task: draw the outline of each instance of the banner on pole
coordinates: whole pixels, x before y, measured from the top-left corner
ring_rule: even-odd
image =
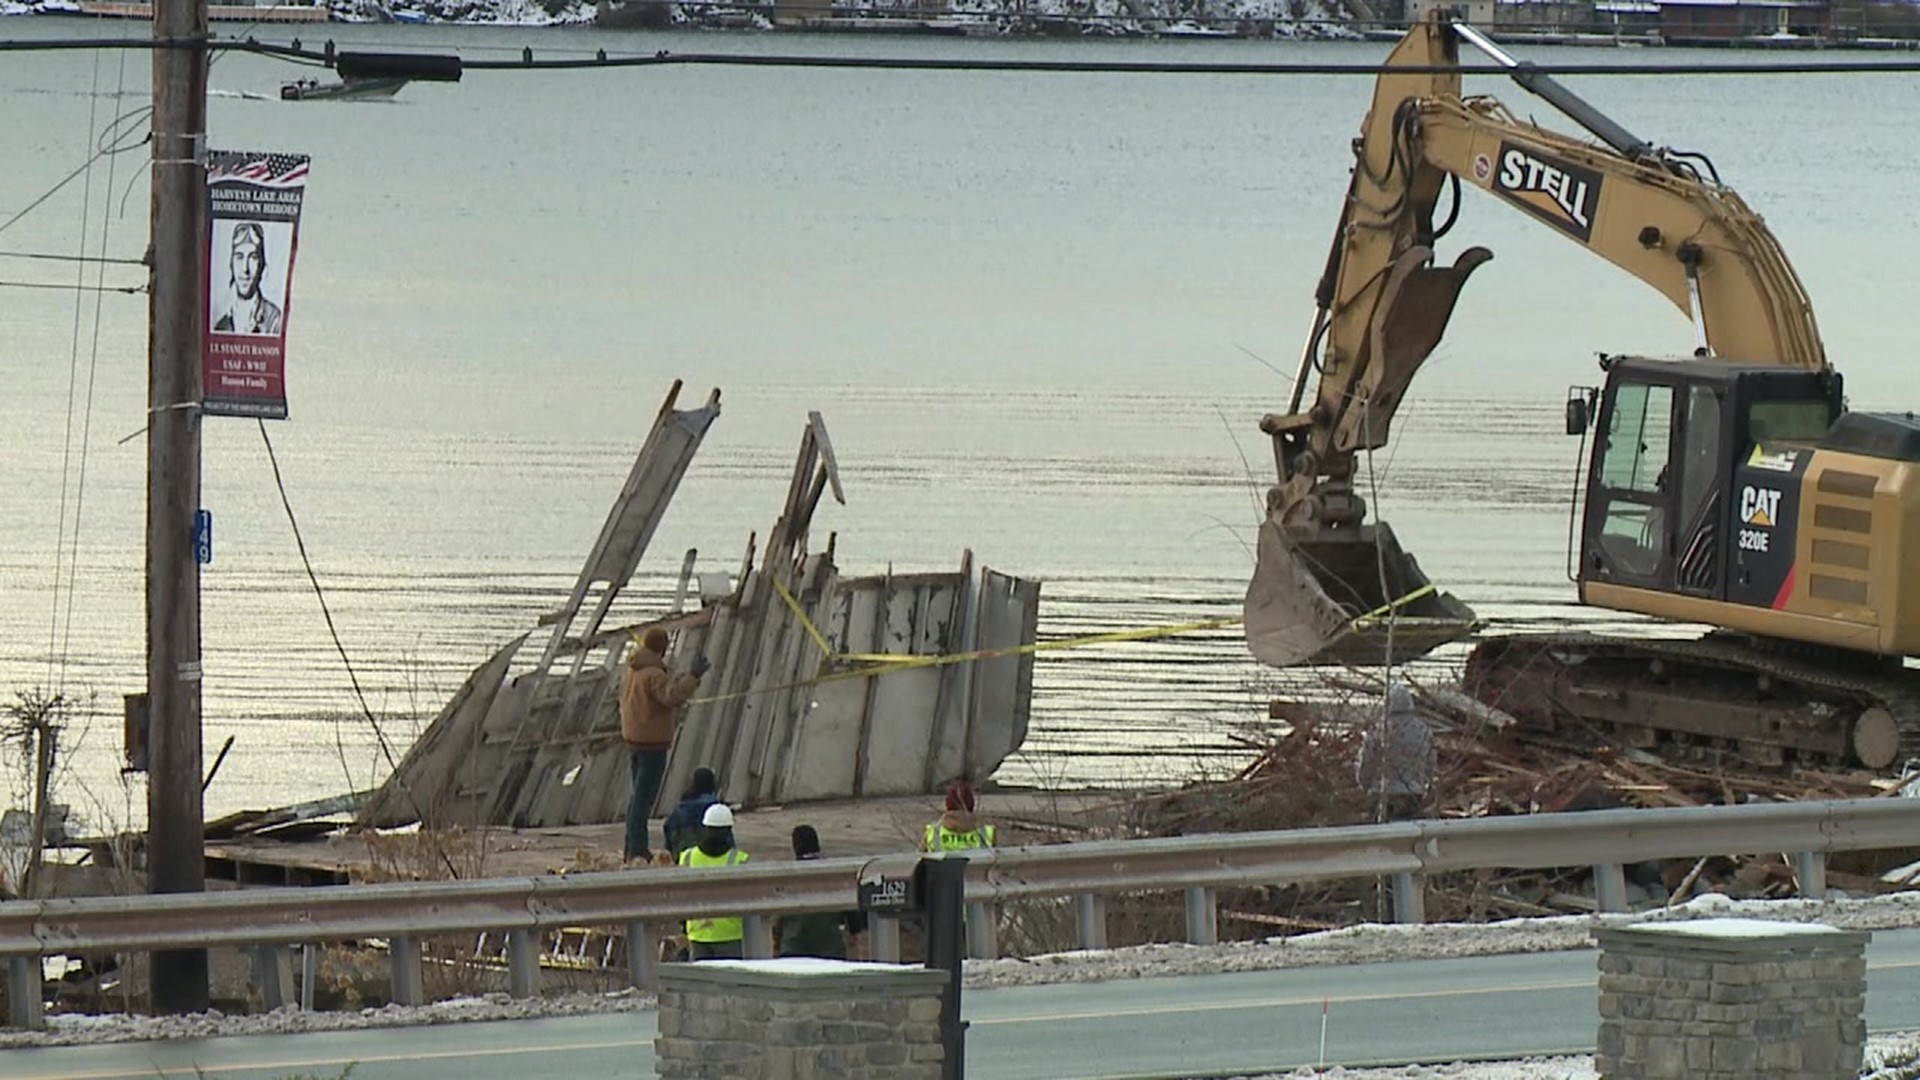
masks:
[[[213,151],[208,154],[208,276],[206,292],[207,329],[203,339],[203,414],[285,420],[288,414],[285,381],[285,341],[300,213],[310,158],[306,155]]]

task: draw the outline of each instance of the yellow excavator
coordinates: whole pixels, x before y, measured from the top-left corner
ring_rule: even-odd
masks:
[[[1356,468],[1386,440],[1412,379],[1441,338],[1464,283],[1492,254],[1470,246],[1444,266],[1435,249],[1459,218],[1461,186],[1475,186],[1653,287],[1690,316],[1698,334],[1689,354],[1675,359],[1602,355],[1603,386],[1573,388],[1566,403],[1568,435],[1593,436],[1584,474],[1576,578],[1583,604],[1712,628],[1693,640],[1566,633],[1484,637],[1467,657],[1467,691],[1533,727],[1579,723],[1635,745],[1708,760],[1740,759],[1759,766],[1892,766],[1920,753],[1920,681],[1902,663],[1920,648],[1920,425],[1912,416],[1847,411],[1840,376],[1827,361],[1809,298],[1771,232],[1702,155],[1658,147],[1632,134],[1534,66],[1516,60],[1472,27],[1435,16],[1414,26],[1388,57],[1355,149],[1355,162],[1288,412],[1262,418],[1278,466],[1244,609],[1250,651],[1268,665],[1404,662],[1481,628],[1470,608],[1431,585],[1384,522],[1369,522]],[[1461,94],[1460,45],[1476,48],[1594,137],[1578,140],[1518,119],[1493,98]]]

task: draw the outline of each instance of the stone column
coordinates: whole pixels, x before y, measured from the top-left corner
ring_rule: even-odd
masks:
[[[1601,1021],[1595,1067],[1603,1080],[1744,1080],[1773,1077],[1807,1080],[1856,1080],[1864,1052],[1865,945],[1870,935],[1819,925],[1740,919],[1705,919],[1597,930]]]
[[[941,997],[948,972],[908,966],[806,959],[760,961],[716,961],[661,965],[656,1066],[660,1080],[825,1080],[855,1076],[871,1080],[941,1080],[944,1055],[939,1024]]]

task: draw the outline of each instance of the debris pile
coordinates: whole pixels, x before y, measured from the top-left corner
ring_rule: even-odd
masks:
[[[1874,797],[1902,793],[1902,783],[1864,771],[1765,772],[1735,764],[1676,764],[1639,749],[1611,745],[1597,733],[1580,740],[1545,738],[1450,686],[1407,684],[1433,735],[1434,768],[1420,816],[1454,818],[1595,810]],[[1284,724],[1277,735],[1243,736],[1252,758],[1230,777],[1134,798],[1102,831],[1113,836],[1159,836],[1367,824],[1384,818],[1358,777],[1365,732],[1381,711],[1381,682],[1367,673],[1347,672],[1324,679],[1309,700],[1290,698],[1272,702],[1269,717]],[[1596,911],[1591,870],[1573,866],[1563,870],[1487,870],[1430,877],[1427,883],[1426,913],[1432,920],[1475,920]],[[1339,927],[1364,919],[1391,918],[1384,890],[1369,882],[1331,882],[1251,891],[1222,898],[1222,936],[1261,937]],[[1785,853],[1638,864],[1627,868],[1629,902],[1642,910],[1712,892],[1743,899],[1797,895],[1794,871]],[[1830,889],[1869,895],[1912,888],[1920,876],[1920,845],[1911,851],[1835,853],[1826,878]]]

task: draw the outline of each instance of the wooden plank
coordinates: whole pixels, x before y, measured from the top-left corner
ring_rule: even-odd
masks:
[[[809,427],[819,451],[820,463],[831,486],[836,502],[845,506],[846,501],[837,465],[837,461],[827,432],[822,414],[817,411],[809,411]]]
[[[436,808],[449,801],[458,779],[471,763],[469,749],[478,743],[487,717],[500,695],[513,658],[528,638],[524,634],[507,643],[472,672],[435,719],[408,750],[392,774],[367,803],[356,820],[362,825],[376,827],[397,827],[436,815]]]
[[[865,795],[897,795],[925,792],[924,768],[933,733],[932,709],[937,696],[940,676],[937,669],[922,667],[876,676],[872,681],[874,686],[870,748]],[[932,587],[922,585],[896,586],[886,598],[882,652],[904,655],[913,654]]]
[[[808,749],[825,738],[825,729],[815,725],[819,690],[825,685],[810,682],[821,674],[828,659],[810,636],[801,634],[796,643],[797,652],[792,665],[793,686],[782,692],[778,713],[783,719],[783,732],[768,773],[775,801],[795,799],[793,782],[806,767],[799,763],[808,757]],[[818,629],[832,641],[830,622],[836,603],[837,584],[831,560],[826,554],[810,558],[807,586],[800,598],[805,605],[807,597],[814,597],[808,610]],[[846,752],[857,736],[857,728],[852,731],[836,733],[840,746],[828,749],[827,756],[850,762],[852,755]]]
[[[921,790],[934,791],[948,779],[967,775],[967,727],[970,690],[964,681],[972,672],[972,662],[936,668],[936,690],[931,707],[930,730]],[[918,614],[913,652],[933,656],[971,651],[965,636],[969,600],[971,552],[966,553],[961,574],[945,586],[922,590],[923,601]]]

